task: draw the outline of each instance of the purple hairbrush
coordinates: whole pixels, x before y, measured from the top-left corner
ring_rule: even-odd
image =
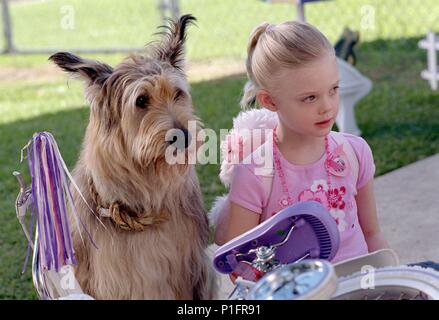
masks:
[[[263,247],[275,248],[274,255],[274,259],[283,265],[304,259],[320,259],[331,260],[337,253],[339,246],[340,238],[338,229],[336,223],[326,208],[316,201],[306,201],[289,206],[251,230],[231,240],[227,243],[219,248],[215,253],[213,263],[215,268],[222,273],[231,273],[240,261],[252,263],[256,259],[255,249]]]

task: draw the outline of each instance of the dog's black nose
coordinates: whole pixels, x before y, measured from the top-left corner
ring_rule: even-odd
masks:
[[[179,128],[174,134],[171,141],[169,141],[170,146],[171,145],[175,145],[178,149],[187,149],[190,144],[191,140],[191,136],[187,129],[183,128]]]
[[[187,131],[189,130],[187,130],[183,128],[184,129],[181,129],[183,132],[185,140],[185,148],[189,148],[188,147],[190,143],[190,139],[191,137],[189,132]]]

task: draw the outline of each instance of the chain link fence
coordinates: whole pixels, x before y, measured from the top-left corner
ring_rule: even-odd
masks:
[[[153,39],[158,26],[163,24],[164,17],[177,15],[181,13],[190,13],[198,18],[197,27],[189,29],[188,44],[188,52],[190,60],[199,61],[220,58],[244,59],[248,36],[253,27],[263,21],[278,23],[283,21],[296,19],[300,14],[295,0],[128,0],[124,1],[110,0],[2,0],[2,35],[0,45],[4,52],[29,53],[48,53],[58,50],[66,50],[92,52],[130,51],[139,49]],[[346,26],[360,33],[360,42],[377,42],[390,40],[398,45],[403,45],[410,39],[424,37],[429,30],[439,31],[439,0],[327,0],[307,2],[302,13],[307,21],[315,25],[335,43]],[[9,14],[4,11],[8,8]]]

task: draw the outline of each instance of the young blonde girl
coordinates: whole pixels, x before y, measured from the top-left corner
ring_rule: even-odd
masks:
[[[244,108],[256,101],[259,105],[277,114],[277,123],[274,133],[273,149],[274,169],[271,191],[267,192],[264,182],[257,172],[255,163],[242,162],[234,166],[229,195],[230,207],[228,219],[216,229],[215,240],[217,244],[222,244],[258,225],[287,206],[300,201],[315,200],[326,206],[338,225],[341,240],[339,250],[332,262],[340,261],[388,247],[378,223],[373,188],[373,179],[375,167],[371,150],[365,140],[354,135],[331,132],[339,107],[339,77],[336,58],[333,47],[322,33],[308,23],[286,22],[278,25],[263,23],[253,30],[248,45],[247,72],[249,80],[245,88],[241,103]],[[349,164],[345,144],[338,144],[335,135],[341,135],[358,160],[358,173]]]

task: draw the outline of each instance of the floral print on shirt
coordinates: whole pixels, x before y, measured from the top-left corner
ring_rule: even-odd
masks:
[[[334,188],[330,189],[329,188],[325,180],[314,180],[310,188],[305,190],[300,193],[298,198],[299,202],[312,200],[321,203],[325,207],[330,207],[330,213],[336,222],[339,230],[341,232],[345,231],[347,226],[346,218],[346,214],[344,210],[346,206],[345,198],[346,194],[346,187],[342,186],[338,188]]]

